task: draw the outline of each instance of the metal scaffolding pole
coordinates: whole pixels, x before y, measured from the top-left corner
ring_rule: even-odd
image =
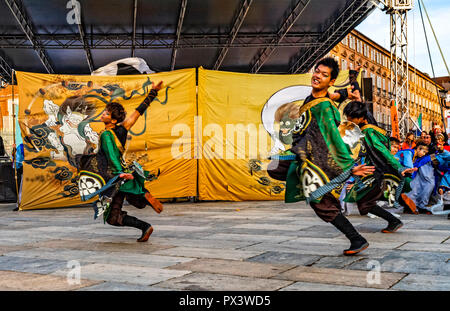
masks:
[[[413,7],[413,0],[378,0],[378,3],[384,4],[384,9],[390,16],[390,89],[391,99],[396,105],[397,112],[399,116],[399,128],[400,134],[406,135],[410,131],[409,96],[409,72],[408,53],[407,14]]]
[[[316,42],[319,43],[319,47],[310,47],[305,50],[300,49],[298,53],[290,59],[290,67],[289,71],[291,74],[307,72],[319,58],[326,54],[331,48],[344,38],[347,33],[349,32],[377,6],[369,0],[358,0],[350,3],[337,18],[333,19],[332,23],[328,26],[326,30]]]
[[[177,50],[177,47],[179,43],[181,32],[182,27],[184,19],[186,9],[187,5],[187,0],[182,0],[181,3],[180,10],[178,18],[176,34],[176,38],[174,42],[174,46],[172,51],[171,62],[171,70],[174,70],[175,66]]]
[[[391,90],[392,98],[395,102],[399,116],[399,132],[405,136],[409,130],[409,74],[408,51],[407,22],[407,14],[408,10],[391,8],[387,13],[390,14],[390,27],[391,31],[390,46]]]
[[[36,52],[41,61],[45,68],[48,73],[55,73],[49,61],[46,51],[42,48],[33,31],[34,26],[20,2],[12,0],[4,0],[7,5],[11,11],[11,12],[19,24],[22,30],[25,34],[31,43],[33,48]]]
[[[266,47],[259,50],[256,55],[251,65],[250,73],[257,73],[263,65],[269,58],[285,37],[294,24],[305,10],[307,6],[310,2],[310,0],[299,0],[293,9],[289,13],[283,22],[282,25],[278,31],[276,36],[270,44]]]
[[[2,80],[6,83],[12,83],[12,78],[13,80],[12,74],[13,70],[12,67],[8,61],[0,54],[0,80]]]
[[[239,9],[234,19],[232,27],[228,37],[226,45],[222,48],[216,61],[213,67],[214,70],[218,70],[220,67],[230,47],[235,39],[251,5],[253,0],[243,0],[240,5]]]

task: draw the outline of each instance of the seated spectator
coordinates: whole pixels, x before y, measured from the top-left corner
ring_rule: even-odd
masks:
[[[411,191],[407,195],[415,204],[419,212],[420,213],[431,214],[431,212],[426,208],[429,202],[429,199],[435,186],[434,168],[428,155],[429,149],[427,142],[418,139],[413,157],[413,166],[418,169],[412,176],[413,178],[411,182]]]

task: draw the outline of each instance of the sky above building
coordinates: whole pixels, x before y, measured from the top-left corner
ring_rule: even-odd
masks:
[[[414,0],[414,8],[408,12],[407,23],[408,21],[408,62],[419,70],[428,74],[433,78],[433,73],[428,52],[419,6],[419,0]],[[450,68],[450,0],[422,0],[426,9],[448,67]],[[375,9],[356,29],[368,37],[388,50],[390,50],[390,19],[389,15],[379,9]],[[422,13],[425,25],[434,71],[436,77],[445,76],[449,75],[439,50],[437,44],[425,13],[424,7],[422,5]]]

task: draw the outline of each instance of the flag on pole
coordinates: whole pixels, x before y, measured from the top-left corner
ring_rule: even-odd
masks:
[[[422,114],[421,112],[418,118],[418,120],[419,130],[422,131]]]
[[[392,100],[391,105],[391,120],[392,128],[391,137],[396,137],[394,138],[400,139],[399,124],[398,119],[397,108],[396,104],[394,100]]]
[[[418,118],[417,121],[418,127],[419,127],[416,132],[416,136],[420,136],[422,131],[422,113],[420,113]]]

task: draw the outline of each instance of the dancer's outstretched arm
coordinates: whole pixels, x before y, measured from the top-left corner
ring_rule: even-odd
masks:
[[[136,123],[138,119],[145,111],[149,106],[150,104],[157,95],[159,90],[161,89],[163,85],[163,81],[161,81],[155,86],[153,82],[152,84],[152,88],[149,93],[147,97],[145,99],[136,109],[132,114],[123,121],[121,125],[127,130],[131,130],[129,129]]]

